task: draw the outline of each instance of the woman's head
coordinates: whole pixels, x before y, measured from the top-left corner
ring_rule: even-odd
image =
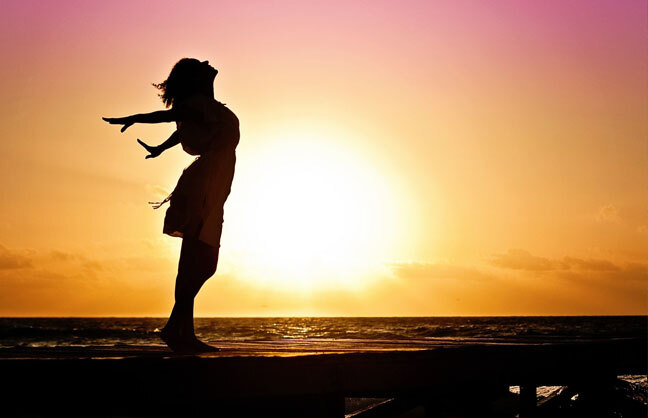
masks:
[[[202,61],[192,58],[183,58],[175,64],[166,80],[159,84],[152,84],[162,92],[159,95],[166,106],[169,107],[177,103],[194,94],[210,92],[213,85],[213,81],[218,72],[216,69],[209,65],[208,61]]]

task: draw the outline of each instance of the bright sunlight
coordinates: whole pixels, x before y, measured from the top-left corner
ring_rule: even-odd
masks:
[[[268,140],[240,163],[235,180],[237,191],[226,208],[225,237],[236,258],[244,258],[245,277],[255,281],[302,291],[331,286],[353,288],[361,287],[376,265],[376,259],[388,259],[390,250],[398,246],[399,201],[394,188],[379,170],[347,146],[329,139],[310,135],[295,135],[290,138]]]

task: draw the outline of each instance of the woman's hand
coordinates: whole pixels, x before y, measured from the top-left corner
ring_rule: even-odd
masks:
[[[110,118],[102,117],[102,119],[110,124],[118,124],[125,125],[121,128],[120,132],[124,132],[127,128],[134,124],[134,122],[131,116],[127,116],[129,117],[114,118]]]
[[[160,155],[163,151],[162,147],[156,146],[151,146],[145,143],[139,139],[136,141],[150,153],[145,158],[145,159],[154,158]]]

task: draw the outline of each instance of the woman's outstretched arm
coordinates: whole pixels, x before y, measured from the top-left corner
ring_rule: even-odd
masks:
[[[161,144],[157,146],[151,146],[145,143],[138,138],[137,140],[139,144],[143,146],[149,153],[145,158],[154,158],[158,156],[163,152],[168,149],[180,143],[180,139],[177,131],[173,131],[175,132],[165,141]]]
[[[123,132],[134,123],[147,123],[151,124],[178,121],[183,120],[186,112],[181,112],[174,108],[167,110],[156,111],[150,113],[138,114],[117,118],[110,118],[102,117],[103,120],[111,124],[116,124],[125,125],[121,128],[121,132]]]

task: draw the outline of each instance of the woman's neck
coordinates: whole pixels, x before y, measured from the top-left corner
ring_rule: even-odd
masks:
[[[204,83],[204,88],[202,91],[205,96],[213,100],[215,99],[214,94],[214,82],[213,78],[210,80],[205,84]]]

